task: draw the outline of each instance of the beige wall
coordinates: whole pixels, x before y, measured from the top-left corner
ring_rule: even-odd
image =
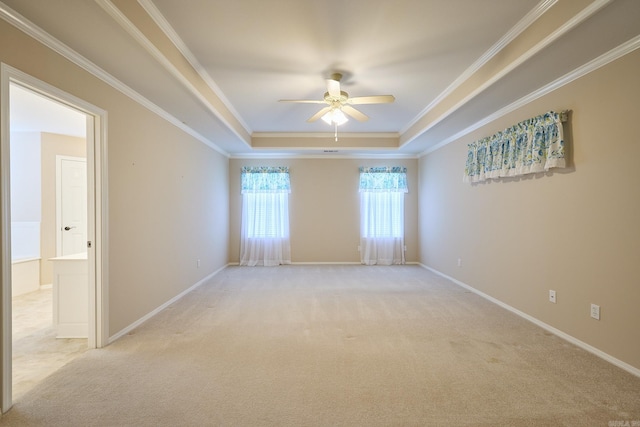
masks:
[[[52,262],[47,260],[57,255],[56,228],[56,156],[61,155],[86,158],[86,139],[77,137],[48,133],[41,133],[41,170],[42,184],[41,243],[40,284],[52,284]]]
[[[636,51],[420,159],[420,242],[422,263],[455,278],[635,367],[640,369],[640,342],[638,338],[640,289],[640,175],[637,170],[640,148],[637,131],[637,122],[640,115],[640,78],[640,51]],[[466,144],[522,120],[550,110],[559,110],[572,109],[571,119],[565,127],[570,146],[571,167],[553,174],[470,185],[461,183],[466,154]],[[601,321],[589,318],[590,303],[601,305]],[[557,290],[557,304],[548,303],[548,289]],[[457,267],[458,257],[462,258],[462,267]]]
[[[239,262],[240,240],[241,195],[240,190],[240,171],[243,166],[289,166],[291,179],[290,210],[291,252],[293,262],[360,262],[360,256],[357,249],[359,244],[359,202],[358,183],[360,166],[406,166],[408,170],[408,181],[409,191],[405,199],[405,236],[407,249],[406,256],[407,263],[419,261],[418,247],[417,212],[418,193],[417,189],[418,163],[417,159],[391,159],[387,160],[375,159],[299,158],[289,159],[231,159],[229,171],[230,195],[230,261],[235,263]]]
[[[109,141],[119,141],[117,145],[111,143],[109,151],[110,218],[109,245],[111,291],[109,296],[111,311],[127,321],[117,325],[111,322],[114,331],[118,331],[137,319],[128,313],[147,313],[191,286],[210,273],[226,265],[228,258],[228,160],[203,144],[187,137],[178,129],[159,119],[138,127],[134,119],[129,126],[112,130]],[[145,116],[141,106],[134,114]],[[201,267],[197,269],[197,259],[201,259]],[[114,119],[111,114],[109,120],[111,125]]]
[[[108,271],[109,336],[115,334],[226,264],[228,260],[228,159],[175,127],[108,85],[94,77],[8,24],[0,20],[0,40],[4,41],[0,54],[1,61],[103,109],[108,113],[107,143],[108,151],[108,216],[109,258]],[[197,268],[196,259],[201,259],[201,267]]]

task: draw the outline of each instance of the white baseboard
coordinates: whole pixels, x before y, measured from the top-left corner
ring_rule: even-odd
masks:
[[[293,262],[290,264],[295,265],[365,265],[360,262],[356,262]],[[405,262],[404,266],[405,265],[422,265],[418,262]],[[393,264],[390,266],[400,266],[403,264]]]
[[[291,265],[359,265],[362,263],[358,262],[292,262]]]
[[[292,262],[288,264],[281,264],[284,265],[337,265],[356,264],[360,265],[360,262]],[[233,262],[235,263],[231,263],[228,265],[240,266],[239,262]]]
[[[224,266],[205,277],[193,285],[170,300],[158,307],[154,310],[121,330],[107,339],[109,344],[110,344],[133,330],[169,306],[200,286],[207,281],[229,266],[230,264]]]
[[[285,264],[281,264],[278,266],[295,265],[352,265],[350,264],[357,265],[355,264],[360,265],[360,262],[290,262],[292,263]],[[240,262],[232,262],[227,265],[231,266],[240,266]],[[257,265],[260,266],[262,265]]]
[[[292,262],[288,265],[363,265],[360,261],[350,262],[343,262],[335,261],[333,262]],[[422,265],[418,262],[406,262],[405,265]],[[240,262],[232,262],[227,265],[234,266],[238,266]],[[399,265],[398,263],[393,265]]]
[[[449,280],[455,284],[464,288],[529,321],[542,328],[567,341],[591,353],[616,366],[640,378],[640,369],[633,366],[610,355],[597,348],[590,345],[572,336],[545,323],[540,320],[517,309],[495,298],[476,289],[469,285],[421,263],[420,264],[422,267],[440,276]]]

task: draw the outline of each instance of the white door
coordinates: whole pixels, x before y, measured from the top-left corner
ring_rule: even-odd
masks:
[[[62,256],[87,252],[87,172],[86,159],[62,156],[57,156],[57,211],[58,241],[57,256]]]

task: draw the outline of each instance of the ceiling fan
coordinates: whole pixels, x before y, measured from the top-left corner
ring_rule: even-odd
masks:
[[[343,76],[342,73],[334,72],[327,81],[327,89],[322,100],[292,100],[284,99],[279,102],[305,103],[328,104],[328,105],[309,118],[306,122],[313,122],[321,118],[329,124],[340,125],[344,123],[348,120],[345,114],[361,122],[367,121],[369,117],[352,106],[352,105],[371,104],[390,103],[395,100],[394,95],[380,95],[357,97],[350,98],[347,92],[340,90],[340,82]]]

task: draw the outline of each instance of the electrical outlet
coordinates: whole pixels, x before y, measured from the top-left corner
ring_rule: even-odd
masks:
[[[590,313],[591,317],[597,320],[600,320],[600,306],[595,304],[591,304],[591,309]]]
[[[200,268],[201,264],[201,260],[199,259],[198,258],[196,264],[197,268]]]
[[[357,248],[358,252],[361,252],[361,247],[360,244]]]
[[[554,290],[549,290],[549,301],[553,303],[556,303],[556,291]]]
[[[463,259],[459,258],[457,260],[457,266],[460,267],[462,266],[462,260]]]

